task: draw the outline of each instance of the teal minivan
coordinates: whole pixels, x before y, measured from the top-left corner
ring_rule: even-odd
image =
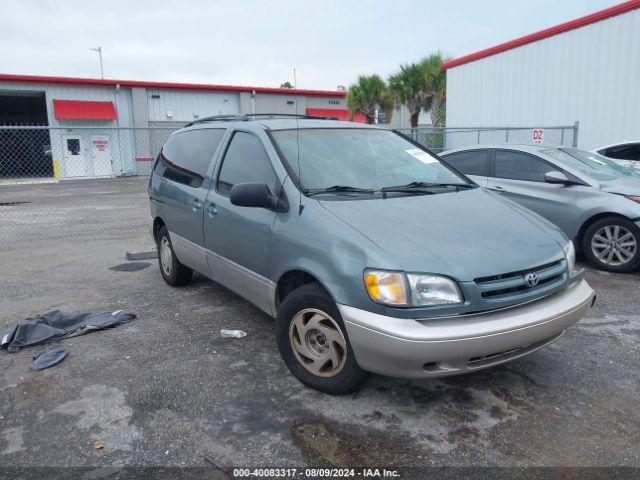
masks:
[[[326,393],[339,394],[355,389],[369,372],[397,377],[424,378],[467,373],[518,358],[553,343],[592,306],[596,296],[575,264],[575,248],[559,228],[524,207],[480,187],[421,146],[398,133],[380,127],[305,116],[251,115],[212,117],[200,120],[172,134],[157,157],[148,187],[161,275],[170,286],[187,285],[194,270],[234,291],[276,319],[275,340],[286,366],[302,383]]]

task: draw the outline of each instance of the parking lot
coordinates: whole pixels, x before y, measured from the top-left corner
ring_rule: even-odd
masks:
[[[54,309],[72,312],[119,308],[135,313],[138,319],[116,328],[60,341],[71,353],[63,363],[38,373],[29,371],[31,357],[43,347],[28,348],[14,354],[0,351],[0,464],[7,466],[200,466],[204,467],[333,465],[338,466],[640,466],[640,412],[637,405],[640,382],[640,315],[638,305],[640,274],[618,275],[587,269],[587,277],[599,297],[590,314],[552,346],[518,360],[476,374],[437,380],[411,381],[372,376],[357,394],[333,398],[304,387],[289,374],[276,349],[273,320],[239,297],[200,275],[186,288],[171,288],[162,281],[156,260],[143,260],[139,271],[114,271],[109,268],[127,262],[124,253],[151,250],[145,178],[131,178],[1,188],[0,203],[29,202],[0,206],[0,330],[15,321]],[[220,328],[243,329],[249,334],[243,339],[220,338]],[[105,446],[93,449],[94,440]]]

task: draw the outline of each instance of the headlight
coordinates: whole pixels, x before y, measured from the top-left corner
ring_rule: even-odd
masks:
[[[443,276],[427,274],[406,274],[402,272],[375,270],[365,270],[365,286],[370,297],[376,302],[392,306],[429,306],[462,303],[463,298],[455,281]]]
[[[568,242],[563,249],[564,253],[568,266],[568,270],[570,275],[576,272],[575,264],[575,260],[576,254],[574,245],[572,241]]]
[[[640,203],[640,196],[627,196],[625,197],[637,203]]]
[[[463,299],[460,291],[456,283],[452,280],[446,277],[436,275],[420,274],[408,274],[412,303],[413,306],[427,306],[462,303]]]

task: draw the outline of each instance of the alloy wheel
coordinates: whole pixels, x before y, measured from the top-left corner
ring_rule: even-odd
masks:
[[[312,374],[322,377],[331,377],[339,373],[345,365],[347,354],[346,340],[338,324],[326,313],[316,309],[305,309],[295,315],[290,325],[289,338],[294,355],[301,365]]]
[[[638,247],[636,239],[632,232],[623,226],[617,225],[608,225],[599,229],[592,238],[591,242],[591,246],[593,253],[598,260],[607,265],[614,266],[619,266],[624,265],[633,259],[636,253]]]

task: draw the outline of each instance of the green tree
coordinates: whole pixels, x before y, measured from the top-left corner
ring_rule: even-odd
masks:
[[[439,51],[424,59],[421,64],[425,76],[426,88],[426,98],[423,107],[430,112],[431,122],[434,127],[441,127],[445,125],[446,105],[446,71],[442,70],[442,63],[447,61]]]
[[[357,82],[349,87],[347,95],[347,105],[349,109],[351,120],[356,113],[362,113],[366,119],[366,123],[370,124],[374,123],[376,110],[380,104],[382,96],[386,90],[384,82],[378,74],[368,76],[362,75],[358,77]]]
[[[381,95],[379,102],[379,106],[380,110],[385,113],[387,122],[390,123],[392,119],[393,113],[396,106],[396,102],[393,94],[387,88]]]
[[[280,88],[285,89],[292,89],[294,88],[292,84],[288,81],[285,81],[285,82],[281,84]]]
[[[422,108],[428,98],[426,78],[423,63],[412,63],[399,66],[401,71],[389,77],[389,89],[398,104],[403,104],[407,106],[410,116],[411,128],[417,128],[419,115]]]

